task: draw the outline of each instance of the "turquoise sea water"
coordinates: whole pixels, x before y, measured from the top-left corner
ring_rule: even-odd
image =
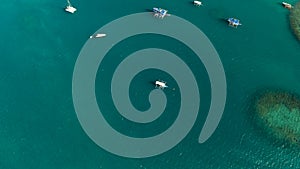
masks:
[[[73,0],[72,4],[79,10],[73,15],[68,14],[63,11],[66,1],[34,0],[27,0],[13,1],[3,0],[0,5],[1,31],[0,49],[1,53],[0,72],[0,169],[23,169],[36,168],[51,169],[55,168],[76,169],[90,168],[95,169],[143,168],[152,169],[195,169],[206,168],[210,169],[221,168],[300,168],[300,150],[295,148],[286,148],[270,138],[266,138],[263,132],[255,126],[251,120],[251,112],[247,112],[247,106],[253,93],[262,88],[277,88],[289,90],[300,94],[300,44],[296,39],[290,29],[288,19],[288,11],[280,6],[280,1],[262,0],[247,1],[203,0],[204,6],[198,8],[193,6],[190,1],[183,0],[171,1],[100,1],[95,0],[85,1]],[[228,93],[225,111],[219,127],[209,141],[203,144],[197,144],[198,135],[201,130],[209,104],[210,87],[203,65],[199,62],[187,61],[192,70],[199,73],[195,75],[200,87],[201,97],[201,104],[200,115],[196,124],[188,136],[178,145],[170,151],[155,157],[144,159],[131,159],[119,157],[109,153],[100,148],[88,138],[82,129],[77,119],[72,100],[72,75],[74,66],[79,53],[87,38],[102,26],[117,18],[133,13],[144,12],[156,6],[169,9],[170,13],[181,17],[193,23],[207,35],[220,55],[227,76]],[[109,55],[124,57],[134,48],[152,46],[155,41],[169,42],[166,38],[145,35],[144,37],[133,37],[115,47]],[[150,81],[147,77],[156,76],[157,72],[146,71],[135,79],[132,85],[139,86],[130,89],[133,96],[137,92],[138,99],[133,100],[135,106],[143,110],[149,106],[144,100],[152,86],[141,87],[141,81]],[[106,114],[107,119],[118,130],[129,135],[145,136],[141,130],[135,131],[133,124],[119,123],[116,115]],[[155,134],[168,127],[175,118],[174,115],[164,116],[153,126],[143,126],[147,132]],[[161,46],[175,52],[185,60],[189,54],[187,49],[174,41]],[[229,27],[222,19],[235,16],[240,19],[243,25],[237,29]],[[109,72],[119,63],[107,63],[102,66]],[[110,79],[110,73],[97,75],[96,84],[103,78]],[[106,90],[98,86],[96,90],[98,98],[104,95]],[[110,106],[111,102],[108,98],[105,110],[114,112],[114,108]],[[178,97],[173,97],[174,106],[178,101]],[[175,111],[179,107],[173,106],[169,111]],[[150,41],[142,41],[146,37]]]

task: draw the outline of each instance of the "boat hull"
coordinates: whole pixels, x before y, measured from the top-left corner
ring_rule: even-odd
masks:
[[[77,9],[71,6],[67,6],[65,9],[65,11],[70,13],[74,13],[78,10]]]

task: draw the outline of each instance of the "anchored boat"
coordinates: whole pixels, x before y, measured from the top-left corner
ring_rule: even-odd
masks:
[[[166,85],[166,82],[160,80],[156,80],[155,83],[156,87],[161,88],[159,89],[163,89],[169,86]]]
[[[72,6],[69,0],[67,0],[68,5],[66,6],[65,11],[73,14],[75,12],[76,12],[77,9]]]
[[[163,9],[161,8],[157,8],[155,7],[153,8],[154,16],[162,19],[163,18],[166,16],[170,16],[170,14],[168,14],[168,10]]]
[[[285,2],[282,2],[282,4],[285,8],[290,9],[294,7],[290,4]]]
[[[241,21],[235,18],[230,18],[226,21],[228,21],[229,25],[236,28],[241,25],[243,25],[239,22]]]
[[[193,4],[196,6],[201,6],[202,4],[202,2],[200,1],[193,1]]]
[[[106,34],[97,34],[93,36],[90,36],[90,38],[101,38],[106,36]]]

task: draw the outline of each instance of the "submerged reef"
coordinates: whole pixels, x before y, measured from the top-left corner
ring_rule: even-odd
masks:
[[[290,18],[290,23],[293,30],[298,39],[300,40],[300,2],[299,2],[294,6],[295,7],[291,9]]]
[[[256,114],[257,119],[256,120],[260,126],[264,128],[267,132],[269,134],[282,141],[287,142],[291,144],[300,146],[300,101],[299,97],[294,94],[283,91],[269,91],[261,94],[255,101],[254,110]]]

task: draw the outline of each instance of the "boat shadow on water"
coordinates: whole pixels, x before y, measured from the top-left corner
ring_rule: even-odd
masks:
[[[189,3],[193,5],[194,5],[194,1],[190,1]]]
[[[285,6],[281,3],[283,2],[277,2],[277,5],[284,7]]]
[[[153,10],[151,9],[145,9],[146,12],[153,12]]]
[[[218,18],[218,21],[221,22],[228,24],[228,19],[226,18]]]
[[[285,8],[285,5],[281,2],[277,2],[277,5]]]

